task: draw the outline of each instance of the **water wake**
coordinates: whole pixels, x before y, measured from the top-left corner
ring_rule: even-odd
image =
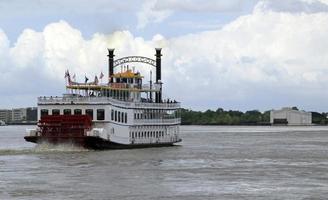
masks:
[[[71,153],[78,152],[82,152],[91,151],[89,150],[79,146],[74,145],[73,143],[69,143],[61,144],[56,145],[45,142],[44,143],[38,144],[34,147],[30,148],[16,149],[0,149],[0,156],[13,155],[35,154],[52,153],[62,153],[66,152]]]
[[[55,144],[47,143],[48,142],[44,142],[40,144],[38,144],[34,147],[34,151],[37,152],[76,152],[89,151],[89,150],[84,148],[80,146],[77,146],[72,143]]]

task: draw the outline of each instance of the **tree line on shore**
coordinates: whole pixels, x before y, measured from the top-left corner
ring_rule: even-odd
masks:
[[[203,112],[201,111],[194,111],[189,109],[185,109],[181,108],[181,123],[184,125],[270,125],[270,110],[263,112],[256,110],[252,110],[244,112],[232,110],[227,111],[219,107],[216,111],[211,110],[207,110]],[[327,113],[312,112],[312,124],[328,125]],[[293,109],[297,109],[297,107],[293,107]]]

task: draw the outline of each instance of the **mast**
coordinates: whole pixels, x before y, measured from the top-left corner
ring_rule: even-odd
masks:
[[[152,88],[152,71],[150,71],[150,82],[149,80],[150,84],[150,101],[153,102],[152,97],[152,90],[151,92]]]

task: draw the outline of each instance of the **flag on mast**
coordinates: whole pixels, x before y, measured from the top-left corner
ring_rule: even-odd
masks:
[[[95,76],[95,80],[94,81],[95,85],[97,85],[99,81],[97,76]]]
[[[105,76],[104,75],[101,71],[100,77],[99,75],[99,79],[101,79]]]
[[[66,78],[70,76],[69,73],[68,69],[67,71],[66,69],[64,78]]]
[[[85,83],[87,83],[89,79],[85,76]]]

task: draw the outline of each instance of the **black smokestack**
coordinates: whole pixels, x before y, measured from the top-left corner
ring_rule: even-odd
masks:
[[[161,80],[161,56],[162,56],[161,52],[161,48],[157,48],[155,49],[156,51],[156,55],[155,53],[156,59],[156,82],[158,83],[159,80]]]
[[[109,75],[108,79],[109,78],[113,75],[114,61],[114,55],[115,57],[114,53],[114,49],[108,49],[108,53],[109,61],[108,60],[109,66]],[[112,83],[112,80],[111,81]]]
[[[162,57],[161,50],[163,49],[159,48],[154,49],[156,50],[156,55],[155,53],[156,59],[156,83],[162,84],[160,83],[161,79],[161,55]],[[162,102],[162,89],[161,87],[159,93],[158,91],[155,98],[155,102],[158,103]]]

